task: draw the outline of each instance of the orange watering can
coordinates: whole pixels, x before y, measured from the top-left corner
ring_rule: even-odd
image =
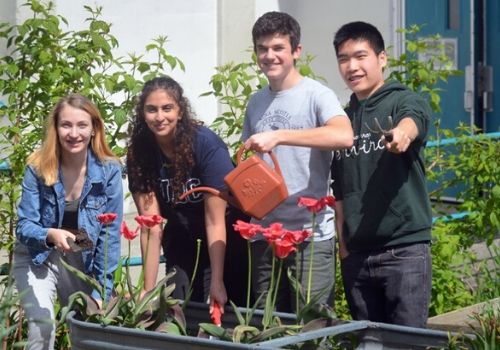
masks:
[[[224,181],[228,188],[228,191],[220,191],[213,188],[203,186],[194,188],[182,194],[179,198],[182,200],[191,193],[202,191],[211,193],[222,198],[232,205],[239,208],[249,215],[257,219],[261,219],[274,209],[288,197],[288,191],[275,155],[271,151],[269,154],[274,164],[274,169],[262,159],[255,154],[248,158],[242,161],[242,156],[245,149],[243,144],[237,152],[237,167],[225,176]]]

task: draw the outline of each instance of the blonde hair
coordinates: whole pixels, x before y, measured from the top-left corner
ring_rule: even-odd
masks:
[[[108,160],[113,160],[120,161],[112,152],[106,142],[105,137],[105,130],[103,121],[99,111],[95,105],[89,99],[82,95],[78,94],[71,94],[60,99],[50,114],[46,122],[45,131],[45,138],[41,147],[33,152],[27,159],[27,163],[32,166],[47,186],[51,186],[57,182],[60,161],[61,149],[57,133],[57,126],[60,113],[66,105],[85,111],[91,116],[93,131],[93,135],[91,139],[90,146],[97,158],[102,162]]]

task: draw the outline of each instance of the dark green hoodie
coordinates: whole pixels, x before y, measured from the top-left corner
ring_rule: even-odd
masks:
[[[426,142],[431,112],[427,102],[417,94],[411,91],[398,82],[389,81],[361,104],[353,93],[346,111],[351,121],[354,132],[354,145],[349,149],[335,152],[332,168],[333,190],[337,200],[343,200],[344,218],[344,238],[349,251],[365,251],[394,245],[426,241],[430,241],[431,221],[431,210],[426,186],[423,150]],[[380,140],[380,135],[371,132],[366,125],[375,130],[374,117],[378,119],[384,128],[389,128],[387,116],[392,116],[395,126],[404,117],[412,117],[418,128],[418,135],[405,153],[395,154],[388,152]]]

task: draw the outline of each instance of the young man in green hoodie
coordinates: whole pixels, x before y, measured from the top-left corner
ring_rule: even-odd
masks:
[[[336,216],[343,281],[349,308],[354,319],[397,324],[416,327],[426,327],[431,288],[431,260],[430,251],[431,229],[431,209],[426,185],[423,153],[429,128],[431,112],[427,102],[418,95],[396,81],[384,81],[383,72],[387,62],[383,38],[375,26],[362,22],[352,22],[341,27],[335,35],[334,43],[340,74],[353,93],[346,111],[351,121],[354,132],[354,145],[349,149],[335,152],[332,168],[333,189],[336,197]],[[380,133],[376,120],[387,133]]]

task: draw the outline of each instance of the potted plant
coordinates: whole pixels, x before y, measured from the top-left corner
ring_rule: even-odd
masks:
[[[275,254],[276,266],[280,266],[273,275],[273,281],[266,299],[266,309],[258,310],[253,307],[240,308],[233,304],[233,309],[224,313],[224,329],[218,316],[213,314],[211,323],[207,305],[176,300],[171,295],[175,286],[168,282],[175,272],[168,274],[153,289],[141,297],[143,280],[142,272],[137,286],[132,286],[127,264],[118,267],[115,277],[115,295],[101,305],[85,293],[79,292],[72,295],[69,303],[62,314],[69,323],[71,341],[74,349],[85,349],[102,348],[104,343],[118,346],[128,337],[137,339],[126,342],[131,347],[154,349],[158,341],[163,346],[167,343],[186,342],[201,347],[210,346],[203,337],[224,340],[224,348],[248,346],[241,343],[254,343],[295,333],[301,329],[303,324],[313,320],[315,327],[324,325],[325,319],[334,319],[335,315],[327,306],[314,307],[318,298],[307,296],[293,279],[305,306],[295,315],[275,312],[274,304],[276,299],[278,280],[282,278],[280,260],[297,249],[298,245],[311,234],[307,231],[288,231],[280,224],[274,224],[267,228],[238,221],[235,227],[245,239],[249,239],[259,231],[263,232]],[[126,225],[122,224],[122,235],[130,241],[135,238],[140,227],[151,227],[164,221],[161,217],[146,217],[140,216],[135,219],[140,225],[135,231],[131,231]],[[299,205],[305,206],[309,209],[314,207],[315,213],[326,206],[335,204],[333,197],[326,197],[319,200],[305,199]],[[96,281],[70,266],[64,266],[99,290],[103,288]],[[89,336],[89,332],[98,334]],[[216,348],[222,347],[218,343]]]

